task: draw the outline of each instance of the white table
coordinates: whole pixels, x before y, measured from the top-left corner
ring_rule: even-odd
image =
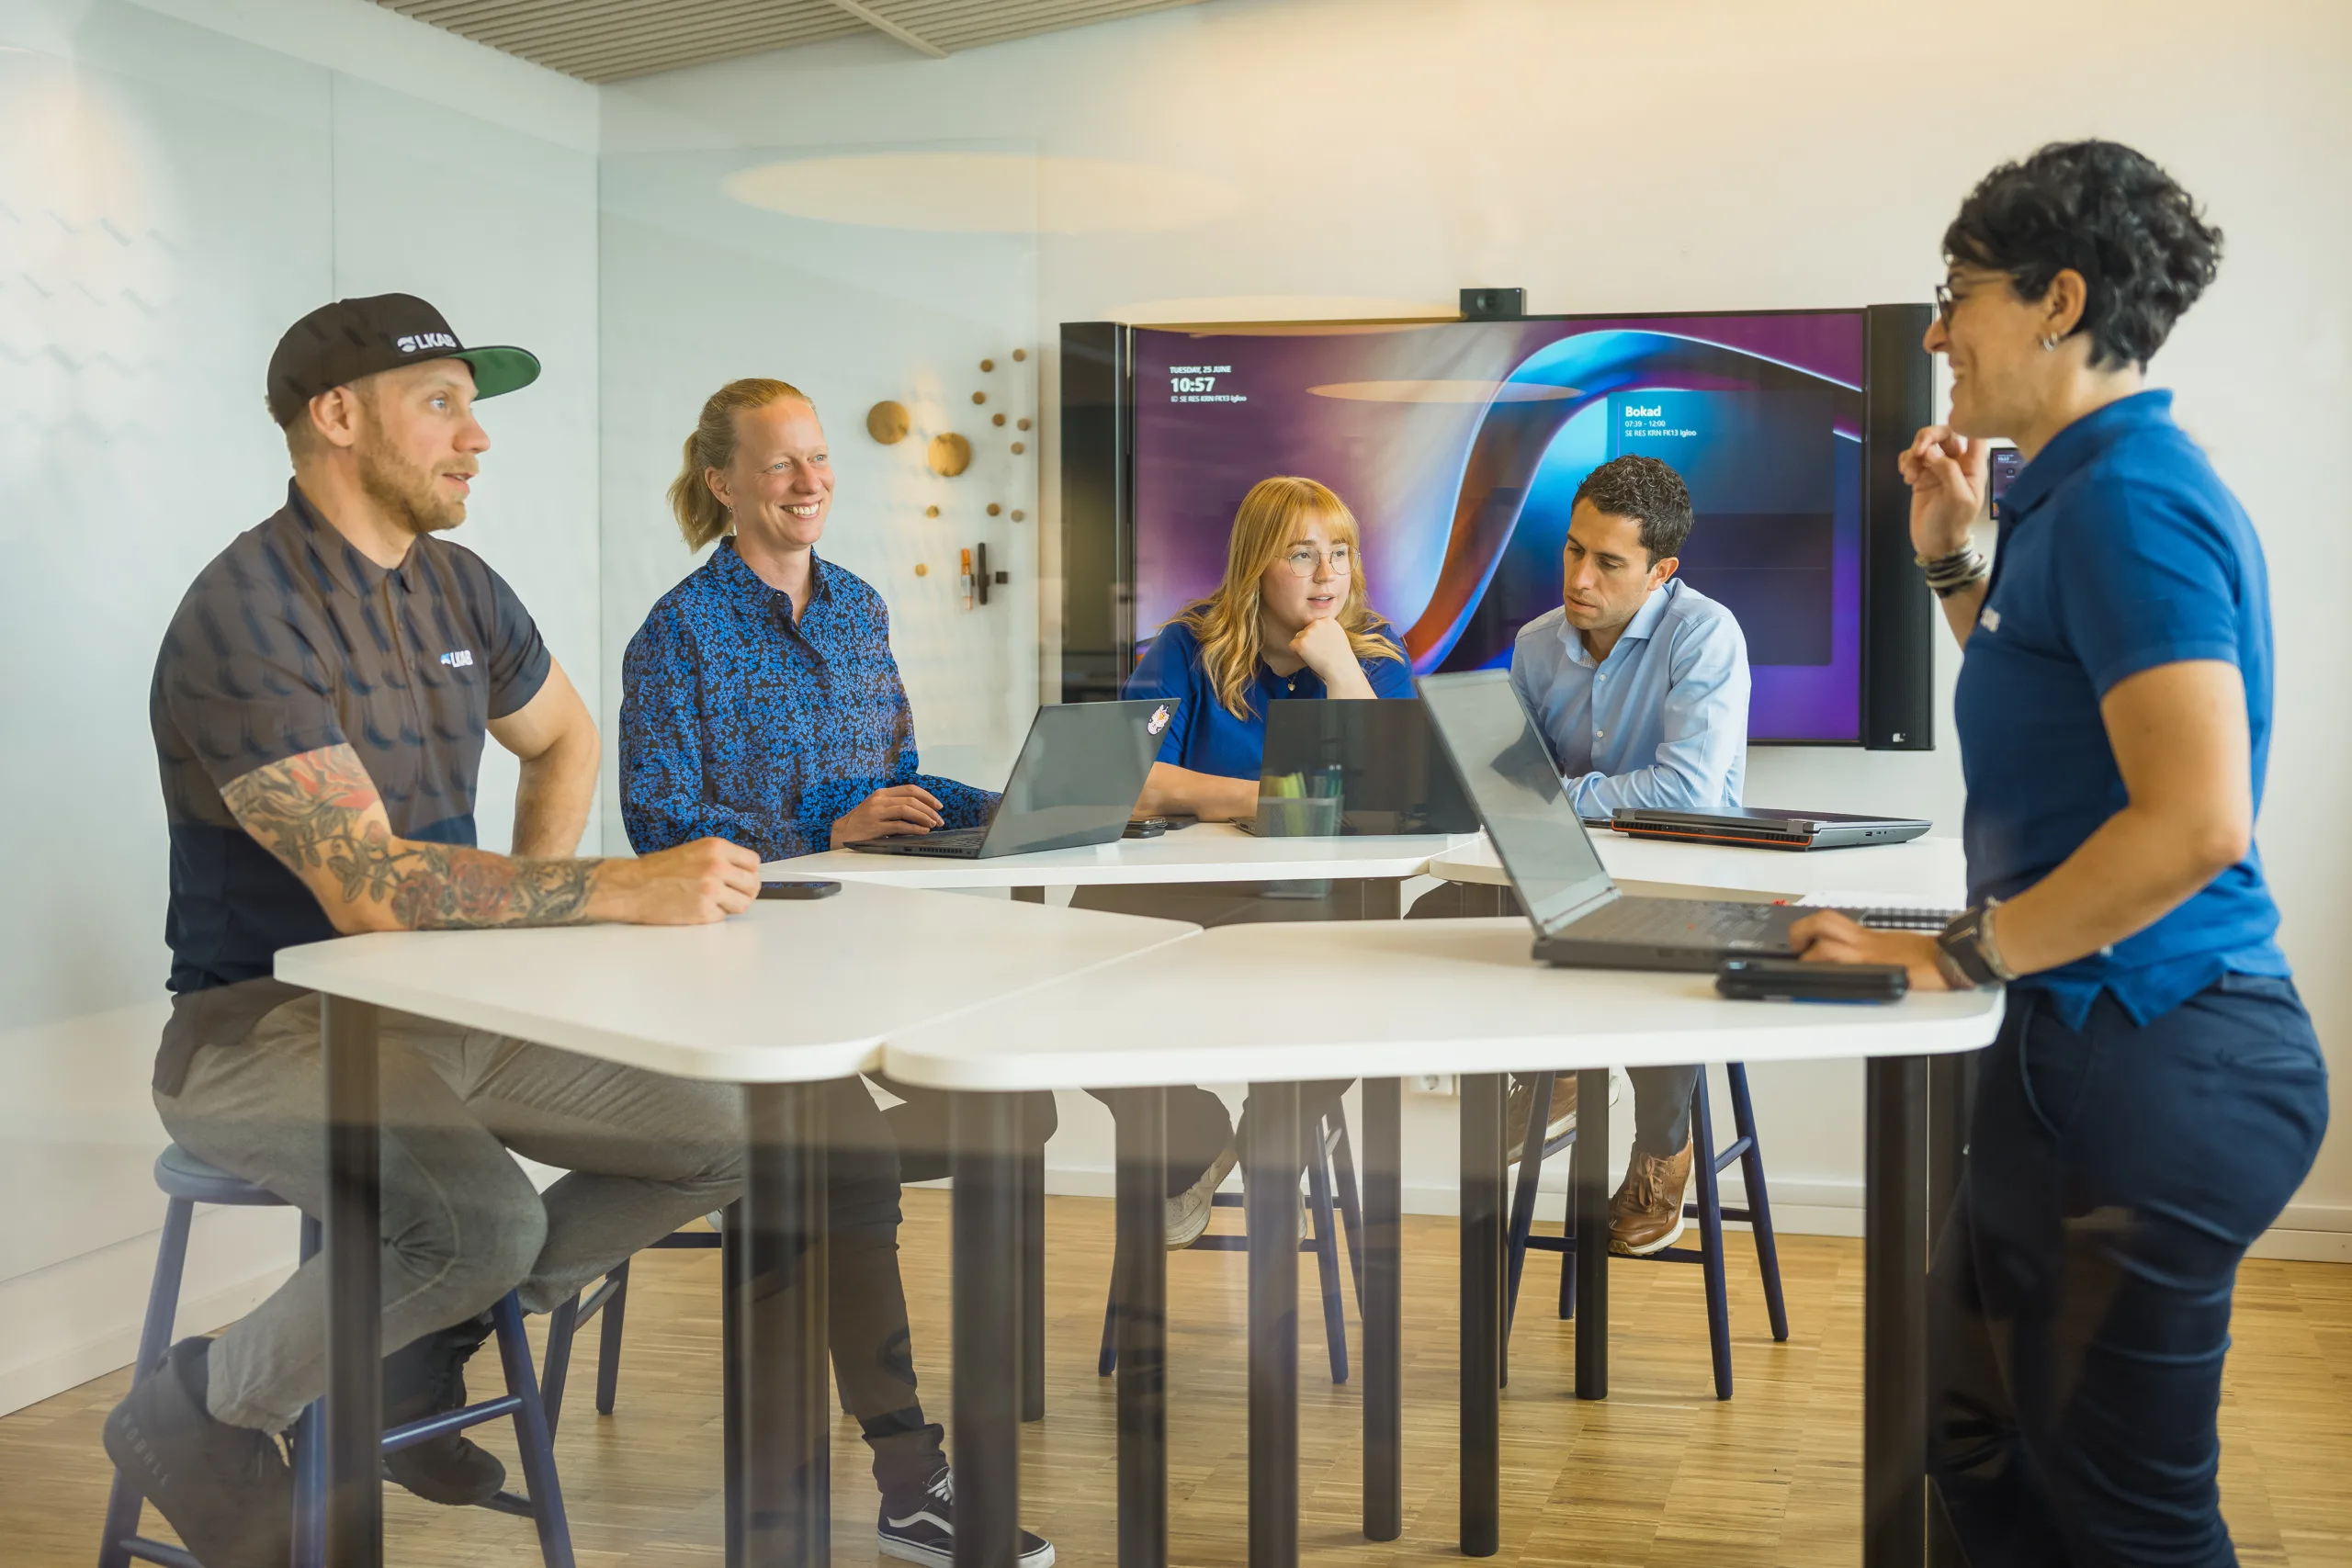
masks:
[[[1231,927],[892,1036],[884,1057],[893,1077],[985,1098],[1040,1088],[1127,1088],[1141,1097],[1121,1120],[1118,1166],[1121,1563],[1165,1562],[1164,1279],[1159,1198],[1164,1190],[1163,1085],[1245,1077],[1262,1105],[1247,1154],[1250,1248],[1250,1535],[1252,1565],[1294,1563],[1296,1534],[1296,1254],[1293,1240],[1299,1081],[1365,1078],[1364,1530],[1375,1540],[1397,1535],[1401,1471],[1397,1337],[1398,1074],[1435,1071],[1462,1074],[1462,1551],[1491,1555],[1498,1540],[1504,1205],[1501,1073],[1574,1066],[1581,1071],[1579,1156],[1572,1181],[1578,1235],[1577,1393],[1605,1394],[1608,1066],[1870,1056],[1865,1362],[1865,1562],[1911,1562],[1902,1546],[1906,1508],[1917,1538],[1924,1523],[1925,1083],[1921,1059],[1988,1044],[2002,1013],[1997,994],[1922,995],[1888,1008],[1811,1008],[1720,1000],[1708,976],[1551,969],[1532,963],[1523,919]],[[989,1261],[989,1232],[976,1221],[967,1255],[961,1185],[957,1209],[957,1366],[1010,1357],[1005,1328],[965,1327]],[[1001,1401],[966,1400],[959,1380],[955,1415],[958,1454],[1012,1450],[1012,1416]],[[1214,1008],[1170,1003],[1179,998],[1215,998]]]
[[[1892,845],[1798,852],[1634,839],[1604,828],[1587,829],[1607,870],[1618,881],[1736,893],[1796,897],[1818,891],[1853,891],[1929,899],[1956,910],[1966,904],[1966,875],[1962,840],[1931,835]],[[1430,858],[1426,874],[1444,880],[1475,886],[1507,886],[1510,881],[1484,834]]]
[[[1328,838],[1259,838],[1226,823],[1201,823],[1148,839],[1122,840],[1108,844],[976,860],[956,860],[832,851],[767,863],[761,871],[767,879],[824,879],[944,889],[1009,888],[1040,897],[1046,886],[1136,886],[1193,883],[1352,880],[1395,885],[1423,873],[1433,857],[1479,842],[1479,835],[1356,836]]]
[[[378,1009],[390,1007],[671,1075],[745,1084],[748,1145],[745,1193],[729,1227],[728,1312],[729,1562],[761,1565],[828,1562],[827,1431],[831,1416],[822,1275],[804,1272],[825,1230],[824,1137],[815,1086],[880,1066],[888,1037],[1198,935],[1193,925],[1091,911],[999,906],[899,888],[855,886],[820,902],[764,901],[721,925],[677,929],[626,927],[364,935],[283,950],[276,958],[277,977],[322,992],[330,1192],[324,1235],[329,1281],[327,1427],[330,1560],[342,1568],[381,1563]],[[958,1158],[957,1190],[1012,1192],[1007,1168]],[[1011,1412],[1010,1359],[998,1379]],[[982,1111],[1010,1103],[994,1097],[972,1101]]]

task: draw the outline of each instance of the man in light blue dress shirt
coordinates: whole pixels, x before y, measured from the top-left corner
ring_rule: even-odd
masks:
[[[1563,555],[1563,606],[1532,620],[1518,635],[1510,666],[1513,685],[1541,729],[1572,801],[1583,818],[1605,819],[1619,806],[1703,810],[1741,804],[1751,680],[1744,635],[1730,611],[1673,577],[1694,519],[1687,487],[1672,467],[1654,457],[1625,455],[1593,469],[1577,491]],[[1682,1202],[1692,1162],[1690,1104],[1699,1067],[1634,1068],[1635,1134],[1632,1159],[1611,1203],[1612,1249],[1642,1256],[1670,1247],[1683,1233]],[[1574,1109],[1555,1103],[1555,1125]]]

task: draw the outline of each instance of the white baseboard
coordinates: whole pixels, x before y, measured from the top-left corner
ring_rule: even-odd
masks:
[[[0,1365],[0,1416],[12,1412],[129,1365],[135,1356],[154,1261],[158,1235],[150,1232],[0,1283],[0,1349],[17,1358]],[[199,1210],[191,1240],[175,1337],[209,1331],[238,1318],[270,1293],[290,1274],[296,1241],[296,1215],[284,1209]]]

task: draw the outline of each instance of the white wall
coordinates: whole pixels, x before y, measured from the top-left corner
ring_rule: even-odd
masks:
[[[2098,133],[2132,141],[2163,161],[2206,201],[2231,238],[2222,276],[2155,366],[2261,527],[2273,562],[2282,675],[2264,839],[2306,994],[2340,1065],[2352,1039],[2352,986],[2335,954],[2352,897],[2352,843],[2338,805],[2346,758],[2339,685],[2352,641],[2341,607],[2348,504],[2330,458],[2352,414],[2341,259],[2352,236],[2352,197],[2339,168],[2352,132],[2352,13],[2331,0],[2274,5],[2230,18],[2178,0],[1996,1],[1970,9],[1885,0],[1798,0],[1769,6],[1553,0],[1215,0],[1209,4],[927,62],[875,39],[718,64],[605,89],[607,159],[752,156],[752,150],[1031,145],[1038,155],[1037,333],[1063,321],[1351,316],[1447,303],[1462,284],[1524,284],[1535,310],[1758,309],[1924,299],[1942,272],[1937,241],[1969,185],[1993,164],[2051,139]],[[1834,1227],[1859,1219],[1860,1069],[1836,1065],[1758,1074],[1759,1111],[1781,1199]],[[1753,799],[1926,813],[1953,830],[1962,796],[1946,711],[1933,755],[1769,750],[1751,760]],[[794,265],[820,276],[890,239],[919,245],[963,221],[956,178],[870,191],[862,221],[797,224]],[[2339,1257],[2352,1225],[2352,1154],[2335,1140],[2297,1204],[2273,1246]],[[1446,1202],[1454,1156],[1448,1104],[1412,1105],[1408,1180],[1430,1205]],[[1052,1157],[1071,1184],[1108,1168],[1107,1124],[1088,1102],[1071,1100]],[[605,468],[662,472],[653,435],[608,424]],[[1113,160],[1127,169],[1107,192],[1066,160]],[[1938,664],[1946,704],[1955,659]]]
[[[191,577],[229,539],[280,505],[288,473],[283,443],[262,409],[263,367],[286,325],[332,297],[401,288],[432,298],[469,339],[530,345],[548,364],[540,385],[483,409],[493,443],[464,540],[514,581],[592,704],[598,705],[594,91],[355,1],[173,0],[172,16],[111,0],[0,0],[0,525],[8,549],[0,654],[16,675],[0,718],[0,808],[12,894],[0,908],[0,1412],[128,1360],[162,1210],[146,1168],[164,1139],[145,1088],[162,1017],[166,850],[145,700],[159,635]],[[207,1326],[238,1314],[290,1261],[293,1231],[285,1214],[222,1213],[203,1219],[191,1259],[187,1323]],[[486,768],[483,840],[502,844],[511,829],[512,760]],[[497,109],[495,122],[453,107],[456,87]],[[244,41],[266,31],[300,54]],[[379,85],[407,78],[428,96]]]

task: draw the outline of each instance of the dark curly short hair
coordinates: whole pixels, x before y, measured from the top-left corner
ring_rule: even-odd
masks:
[[[2094,367],[2144,367],[2217,274],[2223,240],[2188,192],[2156,164],[2132,148],[2109,141],[2048,144],[2025,160],[1995,167],[1972,191],[1943,237],[1943,250],[1951,263],[2007,273],[2020,299],[2041,299],[2062,269],[2075,269],[2086,282],[2086,302],[2076,331],[2090,334]]]
[[[1575,493],[1572,505],[1589,501],[1603,515],[1638,519],[1641,525],[1640,540],[1653,562],[1679,553],[1694,523],[1688,486],[1674,468],[1655,457],[1628,454],[1605,462],[1588,474]]]

